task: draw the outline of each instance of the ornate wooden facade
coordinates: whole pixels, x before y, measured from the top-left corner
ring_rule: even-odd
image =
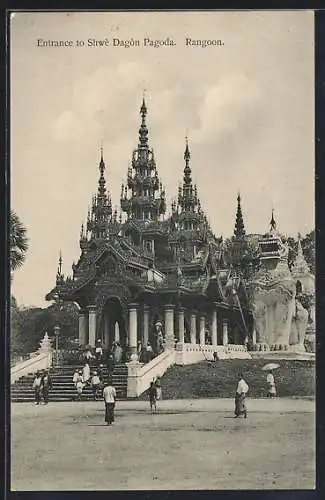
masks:
[[[112,206],[105,180],[105,165],[102,152],[100,157],[98,192],[93,198],[86,226],[81,228],[80,241],[81,254],[77,264],[73,265],[73,277],[64,278],[59,265],[55,288],[46,296],[49,301],[58,296],[63,300],[76,302],[80,305],[79,336],[80,343],[93,345],[99,337],[108,348],[115,339],[128,348],[135,359],[138,342],[156,344],[156,325],[161,323],[166,345],[187,342],[203,344],[207,342],[214,344],[234,343],[243,344],[252,330],[252,314],[244,281],[239,272],[225,263],[223,240],[215,236],[202,209],[197,188],[191,180],[190,152],[187,140],[184,156],[185,163],[183,183],[178,192],[178,200],[171,205],[171,216],[164,217],[167,210],[165,192],[160,181],[153,150],[148,146],[147,109],[144,99],[140,110],[141,118],[138,147],[133,152],[131,165],[128,170],[126,184],[121,187],[121,214],[112,211]],[[235,236],[240,243],[245,234],[239,198]],[[238,259],[243,258],[239,251]]]

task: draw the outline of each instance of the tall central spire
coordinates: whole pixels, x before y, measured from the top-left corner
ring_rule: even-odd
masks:
[[[157,221],[161,215],[165,213],[166,207],[164,190],[158,176],[153,150],[148,146],[148,130],[146,122],[147,108],[144,96],[140,110],[141,122],[139,130],[139,143],[137,148],[133,151],[132,158],[132,162],[127,171],[127,182],[126,186],[122,185],[121,196],[121,207],[123,211],[127,213],[128,217],[134,221],[143,221]]]
[[[241,198],[240,193],[238,193],[237,200],[237,206],[236,219],[234,233],[235,238],[240,239],[238,238],[243,238],[245,235],[245,230],[242,212],[241,205]]]
[[[272,207],[272,214],[270,222],[270,231],[271,233],[275,233],[277,228],[276,222],[274,216],[274,210]]]
[[[143,98],[142,104],[140,109],[141,119],[141,123],[139,131],[139,148],[148,148],[148,129],[146,123],[147,107],[146,105],[144,95]]]
[[[188,138],[186,135],[185,142],[186,140],[186,145],[184,155],[185,164],[184,173],[184,185],[189,186],[192,184],[191,173],[191,169],[189,165],[190,160],[191,156],[188,143]]]

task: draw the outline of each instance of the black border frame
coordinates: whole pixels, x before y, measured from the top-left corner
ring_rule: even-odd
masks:
[[[128,497],[152,499],[182,498],[183,494],[187,498],[255,498],[290,500],[325,498],[324,489],[324,438],[325,434],[324,401],[325,397],[324,382],[324,342],[321,337],[325,318],[325,263],[321,256],[325,254],[324,204],[325,168],[325,10],[316,10],[324,8],[323,2],[314,2],[314,6],[296,6],[297,2],[286,2],[285,8],[282,2],[269,2],[269,6],[261,6],[259,1],[251,2],[249,6],[243,9],[228,1],[219,2],[218,8],[206,7],[190,8],[164,5],[164,7],[150,6],[150,2],[141,2],[141,7],[137,6],[123,8],[120,2],[93,1],[90,7],[80,7],[80,3],[73,0],[48,2],[56,5],[44,7],[43,0],[31,0],[27,2],[21,1],[13,1],[4,12],[2,40],[5,51],[1,52],[1,60],[4,71],[0,89],[3,105],[0,109],[5,110],[3,134],[2,133],[4,167],[1,171],[0,180],[2,208],[0,212],[0,226],[4,244],[1,248],[3,260],[3,278],[1,282],[5,284],[1,298],[1,331],[6,333],[1,338],[2,368],[0,381],[5,403],[1,417],[1,438],[3,438],[4,462],[3,490],[4,498],[13,499],[17,498],[54,500],[68,497],[75,499]],[[316,316],[317,326],[316,378],[317,382],[316,393],[316,417],[317,421],[316,432],[316,490],[229,490],[221,491],[213,490],[183,491],[179,490],[167,491],[65,491],[14,492],[9,490],[10,483],[10,390],[10,367],[9,323],[10,273],[8,268],[9,256],[7,237],[8,233],[8,215],[10,207],[10,55],[9,37],[10,29],[8,19],[11,11],[73,11],[128,10],[136,11],[151,10],[155,11],[200,10],[256,10],[315,10],[315,172],[316,248],[316,285],[317,295]]]

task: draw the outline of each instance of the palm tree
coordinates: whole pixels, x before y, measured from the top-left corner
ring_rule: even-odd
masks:
[[[26,253],[28,249],[28,239],[26,234],[27,230],[14,210],[10,210],[10,266],[11,272],[17,269],[22,266],[24,262],[26,257]]]

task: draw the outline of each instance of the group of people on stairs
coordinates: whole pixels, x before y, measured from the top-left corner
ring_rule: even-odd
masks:
[[[35,405],[39,405],[43,402],[44,404],[48,404],[49,400],[49,392],[52,387],[52,380],[48,370],[43,370],[37,372],[33,380],[33,387],[35,395]]]

